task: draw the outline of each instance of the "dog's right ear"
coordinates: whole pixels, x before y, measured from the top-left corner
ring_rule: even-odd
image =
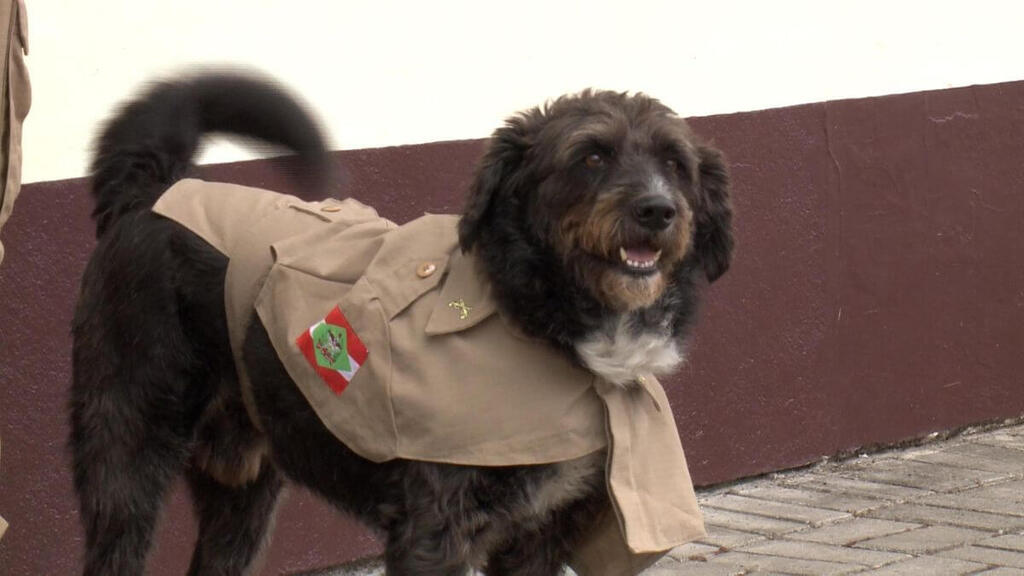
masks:
[[[468,252],[479,238],[484,228],[489,222],[498,198],[513,191],[517,183],[516,175],[519,171],[527,146],[525,138],[525,131],[526,118],[516,117],[508,121],[504,127],[500,128],[493,133],[485,153],[477,169],[462,216],[458,225],[459,244],[464,252]]]
[[[696,217],[695,248],[709,282],[713,282],[728,270],[732,257],[734,242],[732,231],[732,207],[729,194],[730,183],[727,167],[721,152],[708,146],[699,146],[698,151],[700,162],[699,166],[701,197],[701,202]]]

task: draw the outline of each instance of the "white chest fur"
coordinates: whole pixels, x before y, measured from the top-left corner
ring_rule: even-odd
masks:
[[[643,374],[663,374],[673,372],[685,358],[679,343],[671,337],[669,330],[639,331],[632,329],[626,319],[622,319],[605,328],[592,333],[576,345],[577,352],[584,363],[591,371],[616,385],[627,386]]]

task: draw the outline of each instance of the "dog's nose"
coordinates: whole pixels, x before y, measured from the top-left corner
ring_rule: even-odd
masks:
[[[633,205],[633,216],[640,225],[652,231],[661,231],[668,227],[676,216],[677,212],[675,205],[669,199],[662,196],[645,196],[635,201]]]

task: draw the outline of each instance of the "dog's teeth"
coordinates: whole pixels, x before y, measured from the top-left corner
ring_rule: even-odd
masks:
[[[642,261],[626,260],[626,263],[629,267],[643,269],[650,268],[654,268],[654,261]]]
[[[628,267],[635,269],[645,270],[654,268],[662,252],[659,250],[651,255],[650,259],[637,260],[629,257],[629,253],[624,247],[620,247],[619,254],[621,261]]]

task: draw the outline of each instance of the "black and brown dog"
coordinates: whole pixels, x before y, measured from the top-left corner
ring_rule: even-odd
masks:
[[[268,533],[274,505],[285,478],[298,482],[386,534],[388,575],[463,574],[473,565],[491,574],[552,575],[559,573],[590,521],[609,506],[600,463],[576,482],[585,488],[570,501],[549,498],[552,507],[534,500],[565,479],[553,465],[486,468],[403,460],[375,463],[359,457],[329,434],[295,386],[281,385],[288,377],[257,323],[245,346],[256,404],[267,430],[257,433],[244,408],[227,335],[224,306],[225,257],[182,226],[150,211],[157,197],[192,170],[191,160],[202,134],[217,131],[250,136],[286,146],[311,162],[310,186],[323,176],[324,145],[316,125],[294,99],[269,83],[240,76],[207,75],[155,87],[121,110],[102,132],[92,168],[98,245],[85,273],[75,318],[71,412],[74,477],[87,537],[86,575],[141,575],[167,484],[183,473],[188,480],[201,526],[189,574],[247,574]],[[654,98],[587,90],[516,115],[494,133],[479,167],[458,230],[460,246],[486,270],[501,312],[527,334],[547,342],[578,364],[615,383],[628,384],[639,368],[663,373],[678,365],[703,278],[713,281],[728,269],[733,244],[727,172],[720,153],[697,140],[684,121]],[[242,465],[231,460],[252,452],[255,443],[265,455],[248,483],[226,483],[215,469]]]

